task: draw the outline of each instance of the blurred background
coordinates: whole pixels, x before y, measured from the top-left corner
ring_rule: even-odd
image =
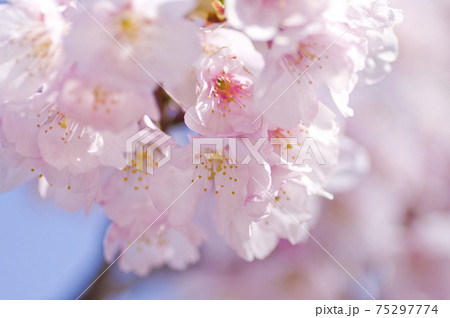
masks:
[[[400,55],[391,75],[375,86],[358,88],[351,96],[351,105],[355,112],[345,128],[346,133],[366,150],[370,160],[370,167],[350,189],[336,194],[334,200],[321,202],[321,212],[310,232],[323,247],[377,299],[450,299],[450,44],[447,32],[450,28],[450,2],[446,0],[392,0],[390,6],[404,10],[404,22],[396,28],[400,46]],[[247,263],[241,260],[218,238],[211,237],[202,247],[202,261],[182,273],[161,268],[146,278],[123,274],[114,265],[83,295],[82,299],[366,299],[370,297],[313,239],[294,247],[284,242],[266,260]],[[52,202],[39,199],[34,184],[30,183],[0,196],[0,299],[76,299],[107,266],[103,260],[102,241],[108,222],[98,207],[87,218],[83,212],[70,213],[59,210]]]

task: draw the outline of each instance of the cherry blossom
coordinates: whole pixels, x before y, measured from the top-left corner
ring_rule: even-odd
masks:
[[[282,1],[250,0],[235,1],[145,0],[47,0],[43,1],[15,0],[0,5],[0,191],[7,191],[33,179],[42,198],[52,198],[57,205],[68,211],[84,210],[87,215],[98,204],[111,222],[104,243],[104,257],[110,263],[117,261],[121,270],[143,276],[162,266],[183,270],[200,259],[200,244],[211,239],[211,230],[238,256],[246,261],[263,260],[285,241],[294,245],[307,240],[306,232],[318,217],[317,203],[323,198],[331,200],[335,194],[348,188],[368,168],[364,150],[341,130],[354,111],[349,107],[350,95],[361,81],[369,85],[381,79],[397,56],[397,41],[392,29],[402,20],[400,12],[387,6],[386,0],[372,6],[367,0],[338,1],[286,0]]]
[[[167,210],[167,221],[176,226],[187,224],[193,220],[199,202],[207,195],[213,195],[216,208],[214,217],[219,233],[226,236],[232,245],[237,249],[248,234],[249,226],[252,220],[257,220],[266,214],[265,208],[267,204],[265,192],[270,188],[270,173],[268,164],[262,165],[254,160],[247,164],[241,164],[243,158],[247,156],[242,141],[236,140],[239,151],[235,162],[229,150],[231,145],[225,145],[223,150],[218,150],[211,146],[205,145],[197,150],[193,150],[193,145],[189,144],[180,150],[179,159],[159,174],[155,175],[149,187],[154,189],[149,193],[155,202],[156,208]],[[172,185],[172,180],[176,177],[180,181]],[[242,238],[238,238],[239,232],[244,233]],[[255,182],[253,178],[259,179],[259,184]]]
[[[359,75],[364,82],[368,84],[372,84],[381,80],[385,75],[391,71],[391,63],[395,61],[398,55],[398,47],[397,38],[393,32],[393,28],[402,21],[402,14],[400,10],[394,9],[389,7],[386,0],[373,2],[369,1],[351,1],[348,10],[347,17],[352,26],[351,32],[366,40],[368,53],[365,69]],[[367,15],[371,19],[361,19],[361,15]]]
[[[301,121],[308,126],[317,114],[319,106],[318,85],[323,84],[327,86],[334,101],[342,112],[347,115],[351,115],[352,111],[347,106],[349,93],[353,90],[357,80],[356,73],[364,68],[365,49],[357,37],[347,34],[342,35],[345,30],[342,25],[329,25],[320,23],[307,28],[286,30],[284,35],[274,40],[273,48],[267,56],[266,66],[258,80],[255,88],[258,108],[268,118],[275,124],[283,128],[293,128]],[[287,115],[279,110],[282,104]],[[276,85],[271,85],[276,79],[278,79]],[[287,37],[290,41],[286,42]],[[337,42],[333,43],[338,38]]]
[[[184,72],[186,67],[193,63],[200,57],[200,47],[194,24],[184,19],[183,15],[190,9],[189,1],[157,1],[148,2],[135,0],[119,0],[117,1],[79,1],[81,7],[73,16],[71,30],[65,42],[65,48],[71,58],[76,61],[82,75],[90,73],[94,67],[96,76],[101,76],[104,80],[117,87],[156,87],[158,83],[173,85],[178,84],[181,78],[179,74]],[[89,50],[85,50],[86,43],[90,44]],[[86,33],[87,28],[91,31]]]
[[[62,63],[63,58],[62,41],[68,27],[67,22],[61,14],[61,9],[56,1],[48,0],[38,2],[26,0],[13,0],[10,5],[0,5],[0,52],[1,56],[0,63],[1,76],[0,80],[1,84],[0,88],[2,100],[25,100],[37,92],[44,85],[50,85],[64,65]]]
[[[253,104],[253,88],[255,76],[246,69],[243,63],[227,52],[220,51],[205,60],[200,77],[200,85],[197,103],[195,107],[188,110],[186,117],[186,124],[193,130],[204,135],[223,136],[231,136],[254,132],[260,125]]]
[[[264,41],[271,40],[277,33],[281,29],[292,26],[298,26],[303,25],[315,18],[326,9],[329,1],[325,0],[314,1],[309,0],[247,0],[229,0],[226,4],[226,15],[231,25],[236,28],[244,30],[252,39]]]
[[[119,268],[126,273],[133,272],[141,276],[148,275],[152,269],[158,268],[168,264],[169,268],[177,270],[184,270],[189,265],[198,261],[200,257],[198,248],[203,238],[199,229],[192,225],[178,228],[168,226],[162,223],[156,224],[145,231],[146,223],[136,223],[127,227],[121,228],[115,224],[111,225],[105,237],[105,259],[111,263],[118,252],[125,253],[119,260]]]
[[[129,91],[112,86],[93,77],[89,78],[78,77],[75,71],[62,81],[62,85],[58,99],[58,103],[62,112],[82,125],[88,126],[98,130],[122,131],[134,123],[138,122],[147,113],[153,120],[160,120],[160,113],[153,95],[151,91],[137,90]]]

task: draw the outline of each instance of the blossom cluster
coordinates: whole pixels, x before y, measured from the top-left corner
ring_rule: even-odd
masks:
[[[358,83],[372,84],[380,80],[397,56],[397,42],[392,28],[402,19],[399,11],[388,7],[386,0],[371,1],[365,0],[229,0],[223,1],[145,0],[11,0],[0,6],[0,155],[0,191],[7,191],[30,179],[38,179],[38,191],[42,197],[52,197],[57,205],[69,211],[85,209],[88,214],[94,204],[100,204],[111,221],[105,240],[105,259],[111,263],[119,254],[118,264],[123,271],[146,275],[154,268],[166,265],[174,269],[183,269],[200,259],[199,248],[207,236],[201,215],[206,213],[217,232],[240,257],[248,261],[266,258],[283,238],[295,245],[305,238],[317,197],[333,198],[331,189],[344,187],[349,178],[334,178],[354,168],[358,148],[339,131],[346,117],[353,115],[348,96]],[[170,140],[171,160],[163,166],[157,166],[163,150],[154,153],[154,159],[144,152],[134,154],[154,166],[154,174],[146,173],[136,162],[127,162],[126,141],[147,127],[164,135],[183,123],[192,131],[188,145],[181,146]],[[222,139],[224,146],[220,149],[209,146],[194,148],[195,140]],[[308,140],[313,140],[322,161],[304,150]]]
[[[283,244],[264,262],[248,264],[232,258],[225,247],[217,248],[218,244],[204,252],[204,261],[184,275],[173,279],[168,284],[174,299],[368,299],[372,296],[377,299],[446,299],[450,297],[450,248],[449,233],[450,223],[450,148],[448,142],[450,127],[446,122],[450,115],[448,104],[450,92],[445,84],[450,75],[450,68],[442,68],[449,63],[450,45],[446,41],[436,46],[436,37],[450,27],[447,10],[449,3],[444,0],[432,4],[421,1],[402,0],[397,2],[408,18],[395,31],[403,48],[391,75],[379,85],[355,92],[351,101],[358,106],[355,116],[346,122],[345,132],[366,150],[370,160],[370,170],[360,175],[354,187],[336,194],[333,200],[323,200],[320,210],[321,214],[311,233],[321,246],[312,240],[298,246]],[[108,299],[139,297],[151,297],[151,289],[144,287],[157,283],[151,276],[144,284],[126,285],[126,292],[109,292]],[[419,60],[426,58],[430,63],[413,65]],[[426,19],[433,19],[433,24],[422,24]],[[339,264],[330,258],[327,250]],[[430,52],[429,47],[434,45],[435,49]],[[339,265],[350,273],[351,278]],[[421,30],[411,34],[412,29]]]

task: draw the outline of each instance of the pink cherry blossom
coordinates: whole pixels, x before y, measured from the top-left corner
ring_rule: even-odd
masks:
[[[7,191],[33,179],[42,198],[52,198],[57,205],[69,211],[84,209],[87,214],[98,204],[111,222],[104,244],[104,258],[111,263],[117,260],[121,270],[143,276],[164,265],[179,271],[200,260],[200,245],[214,233],[243,260],[265,259],[285,240],[295,245],[307,239],[306,231],[315,224],[320,197],[329,199],[351,186],[367,169],[365,151],[342,131],[353,111],[349,106],[349,97],[359,82],[370,84],[381,79],[397,56],[397,41],[392,29],[401,19],[401,14],[382,1],[373,6],[366,0],[339,1],[287,0],[228,0],[219,5],[188,0],[45,0],[38,4],[29,0],[14,0],[0,6],[0,191]],[[393,169],[387,163],[384,168],[394,176],[408,169]],[[412,166],[419,167],[423,157],[416,156]],[[320,276],[307,265],[303,265],[315,277]],[[422,175],[411,171],[411,179]],[[366,196],[373,199],[368,186]],[[347,235],[339,243],[350,239]]]
[[[72,19],[72,28],[65,42],[65,48],[71,58],[77,62],[81,75],[88,74],[94,69],[97,76],[102,76],[104,80],[117,87],[138,88],[149,88],[157,86],[157,82],[169,85],[177,85],[181,79],[179,74],[185,72],[185,68],[196,61],[200,54],[200,47],[194,24],[182,18],[189,8],[189,1],[180,1],[186,5],[175,5],[177,1],[153,1],[149,3],[137,0],[126,0],[104,1],[79,1],[81,7]],[[89,50],[85,50],[85,43],[90,43]],[[167,12],[175,6],[176,10]],[[86,28],[91,31],[86,33]]]
[[[84,78],[74,74],[66,77],[63,81],[58,100],[61,110],[68,116],[82,125],[88,126],[98,130],[103,130],[120,131],[137,122],[146,114],[156,121],[160,119],[160,114],[153,95],[151,91],[137,90],[131,91],[109,86],[96,77]]]
[[[231,136],[254,132],[260,125],[260,119],[258,122],[253,103],[253,87],[255,78],[236,57],[225,51],[220,51],[205,60],[201,70],[197,105],[188,111],[186,117],[186,124],[193,130],[204,135],[223,136]]]
[[[216,211],[212,216],[216,222],[219,233],[226,236],[231,245],[237,249],[243,244],[242,239],[248,239],[248,231],[251,222],[259,219],[266,214],[265,206],[269,203],[265,198],[270,186],[270,171],[268,165],[261,164],[253,160],[248,164],[240,164],[238,159],[234,164],[229,152],[229,145],[225,145],[223,151],[217,150],[212,146],[205,146],[194,152],[191,143],[178,151],[182,154],[179,159],[159,174],[155,175],[150,184],[150,188],[154,185],[150,194],[154,200],[156,207],[161,210],[167,210],[169,223],[178,226],[191,222],[197,210],[199,202],[208,194],[214,197]],[[247,154],[241,141],[237,139],[238,150],[237,158],[242,160]],[[171,182],[174,178],[178,179],[177,185]],[[247,233],[240,237],[239,233]],[[198,164],[192,161],[198,159]]]
[[[291,26],[297,26],[305,24],[317,16],[326,9],[329,1],[325,0],[318,0],[314,1],[308,0],[229,0],[226,4],[226,15],[230,24],[235,28],[244,30],[252,39],[266,41],[272,39],[280,29]]]
[[[136,223],[130,226],[122,228],[114,224],[110,226],[106,235],[104,244],[105,248],[105,259],[111,263],[119,251],[125,254],[119,259],[119,268],[126,273],[133,272],[141,276],[148,275],[152,269],[161,267],[167,264],[171,269],[180,270],[184,270],[189,265],[195,263],[199,260],[200,256],[198,248],[201,243],[203,238],[201,232],[193,224],[185,227],[175,227],[169,226],[163,223],[157,223],[144,232],[146,223]],[[129,245],[136,240],[138,240],[133,245]]]
[[[307,28],[297,29],[288,29],[274,41],[273,47],[266,58],[266,66],[255,85],[258,110],[280,128],[293,128],[301,121],[308,126],[317,114],[319,106],[318,85],[323,84],[328,87],[335,103],[344,114],[351,115],[352,111],[348,107],[348,96],[355,86],[357,79],[356,73],[364,68],[365,49],[357,37],[347,34],[342,35],[345,30],[343,25],[329,25],[320,23]],[[283,104],[283,113],[279,110]],[[339,38],[338,42],[332,43]],[[285,39],[290,39],[288,43]]]
[[[373,2],[369,1],[351,1],[347,13],[347,18],[352,26],[350,31],[360,37],[366,39],[368,54],[365,68],[359,75],[364,82],[368,84],[372,84],[381,80],[385,75],[391,71],[391,63],[397,59],[398,53],[398,47],[397,38],[392,29],[402,21],[402,14],[400,10],[389,7],[386,0]],[[369,18],[361,19],[362,15]]]
[[[46,0],[38,2],[26,0],[14,0],[7,4],[0,5],[0,52],[1,56],[0,63],[0,93],[1,100],[25,100],[34,94],[44,85],[50,85],[55,79],[60,68],[64,68],[62,46],[63,37],[68,27],[67,22],[61,14],[58,4],[52,0]]]

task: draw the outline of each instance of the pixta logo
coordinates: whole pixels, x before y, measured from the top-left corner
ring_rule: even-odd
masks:
[[[171,160],[171,145],[167,143],[171,140],[171,137],[165,134],[161,131],[149,128],[145,128],[126,140],[127,165],[141,171],[145,172],[152,175],[155,167],[161,167]]]

